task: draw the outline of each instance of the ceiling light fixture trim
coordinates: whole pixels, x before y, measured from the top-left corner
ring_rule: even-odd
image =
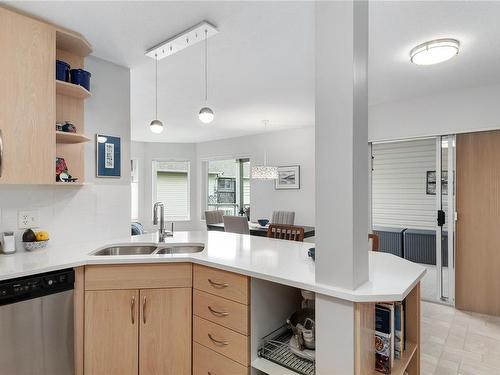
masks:
[[[449,60],[458,54],[460,49],[460,43],[457,39],[447,38],[437,39],[425,42],[413,48],[410,52],[410,61],[417,65],[431,65],[440,63]]]
[[[218,32],[217,28],[213,25],[206,21],[202,21],[194,26],[155,46],[146,51],[145,55],[151,58],[160,60],[183,50],[208,38],[217,34]]]

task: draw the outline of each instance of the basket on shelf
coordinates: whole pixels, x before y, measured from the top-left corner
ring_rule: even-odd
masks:
[[[314,360],[310,360],[300,357],[293,353],[289,346],[289,342],[293,335],[292,331],[285,325],[284,325],[263,338],[260,343],[258,350],[258,356],[285,367],[302,375],[315,375],[315,364]]]

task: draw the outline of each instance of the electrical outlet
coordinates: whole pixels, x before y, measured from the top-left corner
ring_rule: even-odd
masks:
[[[21,229],[33,228],[38,226],[38,212],[36,211],[19,211],[18,214],[18,228]]]

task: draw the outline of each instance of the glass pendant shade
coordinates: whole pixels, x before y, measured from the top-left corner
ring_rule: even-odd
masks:
[[[278,168],[274,166],[261,165],[259,166],[252,166],[251,171],[251,178],[254,179],[266,179],[264,180],[277,179],[278,177]]]
[[[200,121],[206,124],[207,124],[213,121],[214,117],[214,114],[212,110],[208,107],[203,107],[199,112],[199,117]]]
[[[156,134],[162,133],[163,129],[163,123],[159,120],[153,120],[150,124],[150,131]]]

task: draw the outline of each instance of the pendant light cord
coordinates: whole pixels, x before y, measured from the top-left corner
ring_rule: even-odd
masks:
[[[208,93],[207,74],[208,67],[207,58],[207,50],[208,48],[207,43],[208,35],[208,31],[209,30],[205,29],[205,63],[204,67],[205,73],[205,104],[207,101],[208,97]]]
[[[156,52],[155,54],[155,118],[157,121],[158,117],[157,113],[158,105],[158,60]]]

